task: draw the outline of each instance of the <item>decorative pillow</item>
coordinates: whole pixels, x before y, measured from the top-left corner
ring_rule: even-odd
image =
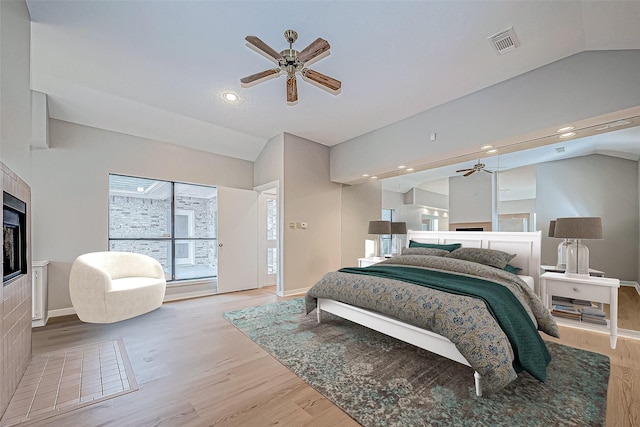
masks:
[[[437,244],[423,243],[417,242],[411,239],[409,243],[409,248],[430,248],[448,250],[446,251],[451,252],[457,249],[461,248],[462,244],[461,243],[447,244]]]
[[[511,264],[507,264],[504,269],[504,270],[513,274],[517,274],[523,269],[510,265]]]
[[[444,256],[450,253],[448,250],[434,248],[412,247],[406,248],[406,247],[402,249],[401,255],[421,255],[440,256]]]
[[[505,252],[497,250],[481,248],[459,248],[445,256],[474,262],[495,267],[500,269],[504,269],[509,261],[515,257],[515,254],[509,254]]]

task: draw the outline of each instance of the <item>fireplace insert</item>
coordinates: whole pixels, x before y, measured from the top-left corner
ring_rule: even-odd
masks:
[[[3,192],[3,285],[16,277],[27,273],[26,214],[26,204],[21,200],[6,192]]]

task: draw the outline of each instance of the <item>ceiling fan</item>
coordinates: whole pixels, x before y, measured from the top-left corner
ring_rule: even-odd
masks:
[[[493,173],[493,172],[486,169],[485,168],[485,164],[478,161],[479,162],[472,167],[473,168],[461,169],[457,170],[456,173],[465,172],[463,175],[465,177],[469,176],[474,173],[476,172],[483,171],[489,173]]]
[[[289,44],[289,48],[284,50],[279,53],[256,36],[249,36],[245,38],[248,47],[252,48],[277,64],[279,68],[274,68],[244,77],[240,80],[243,87],[249,87],[285,73],[287,77],[286,83],[287,101],[289,105],[295,105],[298,100],[296,74],[300,74],[304,80],[308,81],[327,91],[336,95],[340,92],[341,86],[340,81],[306,67],[329,54],[330,45],[325,39],[318,38],[308,46],[299,52],[291,47],[298,37],[297,31],[288,30],[283,34]]]

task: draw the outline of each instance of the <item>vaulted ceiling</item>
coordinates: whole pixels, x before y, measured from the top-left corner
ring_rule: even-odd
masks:
[[[640,49],[640,1],[134,1],[51,1],[27,0],[32,26],[32,89],[48,94],[50,115],[54,118],[254,161],[268,139],[284,131],[331,146],[585,50]],[[300,50],[320,36],[331,44],[331,54],[310,68],[342,81],[342,92],[336,96],[305,82],[298,82],[299,102],[294,107],[286,104],[285,77],[273,79],[248,88],[241,87],[240,78],[274,66],[265,58],[245,46],[244,37],[254,34],[278,51],[288,47],[283,35],[285,29],[297,30],[299,37],[294,47]],[[512,26],[521,45],[508,54],[497,55],[487,38]],[[239,101],[227,104],[221,96],[226,92],[237,93]]]

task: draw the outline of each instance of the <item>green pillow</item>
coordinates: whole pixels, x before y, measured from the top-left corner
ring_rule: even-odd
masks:
[[[519,274],[517,273],[523,269],[516,267],[509,264],[507,264],[504,269],[504,270],[513,274]]]
[[[442,249],[451,252],[461,247],[462,245],[461,243],[447,244],[437,244],[423,243],[417,242],[413,240],[410,240],[409,247],[412,248],[425,248]]]

